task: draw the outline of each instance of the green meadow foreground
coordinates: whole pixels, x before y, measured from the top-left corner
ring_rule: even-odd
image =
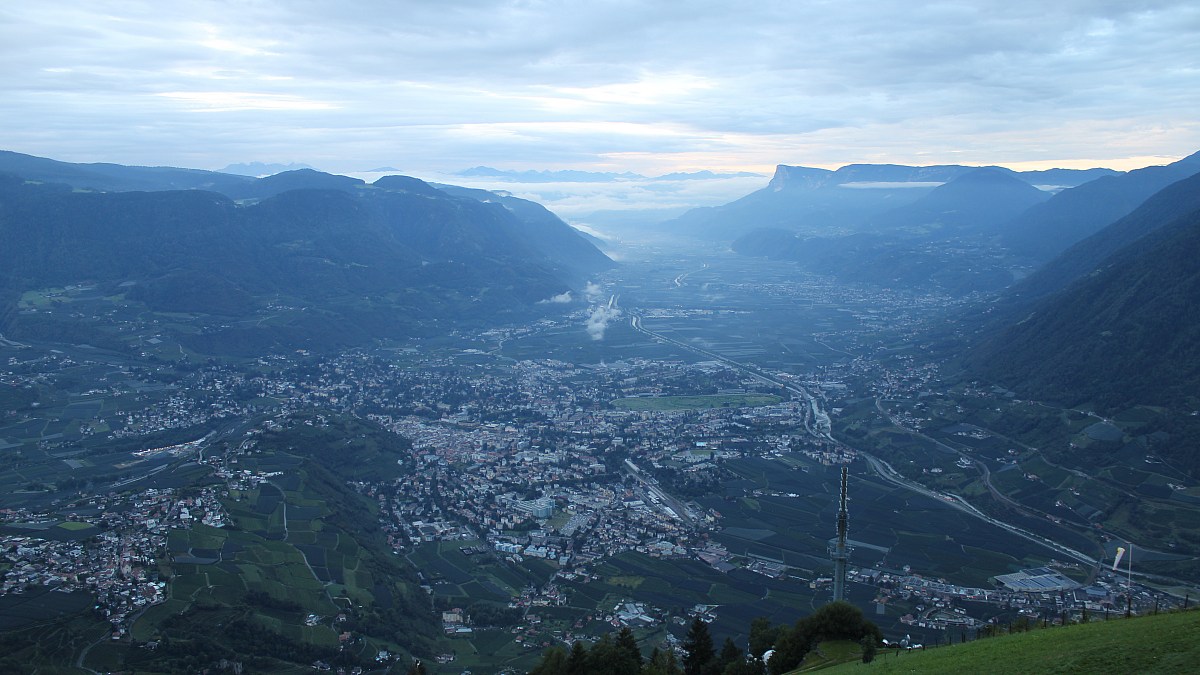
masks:
[[[1073,673],[1115,672],[1158,673],[1194,672],[1200,659],[1200,612],[1188,611],[1165,614],[1034,630],[924,651],[900,652],[881,649],[872,663],[863,665],[858,659],[859,651],[852,655],[855,660],[827,669],[829,673]],[[816,668],[821,668],[821,664],[809,660]]]

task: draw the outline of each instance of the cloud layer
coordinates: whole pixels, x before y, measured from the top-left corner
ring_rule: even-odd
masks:
[[[453,3],[274,0],[191,3],[58,1],[0,4],[0,114],[5,121],[4,148],[63,159],[219,168],[235,161],[300,162],[344,173],[388,164],[413,175],[445,173],[481,164],[508,169],[570,168],[647,173],[702,169],[767,171],[777,162],[832,167],[851,162],[1006,164],[1023,168],[1104,164],[1127,169],[1200,149],[1200,5],[1191,1],[1143,2],[1007,0],[964,3],[690,2],[467,0]]]

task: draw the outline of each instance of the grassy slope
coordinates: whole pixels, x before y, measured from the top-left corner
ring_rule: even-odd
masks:
[[[952,647],[895,655],[894,651],[881,650],[873,664],[846,663],[825,671],[832,673],[973,673],[1073,673],[1118,672],[1159,673],[1193,672],[1200,657],[1200,611],[1185,612],[1048,629],[982,640]]]
[[[394,461],[408,449],[408,442],[369,423],[331,415],[315,427],[299,424],[289,429],[262,434],[257,453],[242,458],[238,466],[249,470],[281,471],[285,474],[252,490],[237,491],[224,503],[237,527],[219,529],[200,525],[172,532],[172,549],[177,556],[190,550],[223,551],[220,564],[172,564],[171,601],[151,608],[132,627],[133,638],[144,641],[168,636],[171,644],[152,652],[116,642],[90,652],[87,665],[100,670],[132,669],[141,672],[169,672],[200,668],[220,658],[242,659],[255,672],[304,672],[315,659],[332,660],[338,655],[338,632],[345,629],[360,637],[348,650],[367,664],[380,648],[395,652],[421,645],[426,651],[437,636],[437,626],[405,565],[394,557],[375,528],[374,502],[345,486],[346,479],[396,477],[405,470]],[[347,597],[355,606],[350,622],[335,626],[330,618],[346,609]],[[318,626],[305,626],[305,616],[311,612],[324,618]],[[206,650],[196,643],[212,643],[222,647]],[[251,591],[273,600],[254,600]],[[289,515],[285,531],[283,517],[285,509]]]

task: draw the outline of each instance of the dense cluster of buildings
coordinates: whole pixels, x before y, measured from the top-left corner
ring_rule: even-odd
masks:
[[[27,535],[0,534],[0,559],[9,565],[0,578],[0,595],[29,593],[46,589],[62,592],[87,591],[95,597],[95,610],[113,623],[115,636],[124,634],[131,614],[166,599],[166,581],[160,580],[159,563],[166,558],[168,533],[175,528],[189,528],[194,522],[223,527],[228,518],[213,487],[205,487],[195,496],[182,497],[173,490],[150,489],[131,495],[108,494],[93,497],[62,509],[70,520],[19,510],[0,510],[0,522],[14,524],[29,531]]]
[[[149,387],[133,373],[119,371],[94,396],[131,395],[142,407],[102,414],[87,423],[116,439],[213,424],[229,418],[260,419],[264,429],[295,411],[317,409],[365,417],[412,441],[411,473],[388,484],[362,482],[355,487],[378,501],[384,533],[397,553],[432,540],[481,539],[492,553],[518,563],[527,556],[556,562],[565,578],[587,577],[597,561],[629,550],[660,557],[693,556],[724,572],[741,566],[768,577],[782,578],[788,570],[775,560],[737,560],[705,535],[720,527],[720,515],[686,499],[668,486],[722,480],[722,460],[745,455],[777,456],[796,451],[827,465],[854,460],[852,449],[803,432],[815,413],[810,401],[784,399],[751,408],[736,406],[680,410],[652,404],[655,399],[671,395],[750,394],[763,390],[761,382],[719,361],[692,363],[634,358],[595,366],[578,366],[548,359],[510,362],[412,354],[400,358],[351,350],[331,358],[266,356],[248,365],[208,364],[193,368],[171,386]],[[185,499],[169,490],[95,497],[75,506],[73,522],[99,530],[89,538],[43,537],[37,531],[0,537],[0,555],[10,564],[0,583],[0,593],[21,593],[34,586],[94,592],[101,611],[120,628],[132,611],[164,599],[155,561],[165,555],[167,531],[200,522],[220,528],[226,517],[211,487]],[[984,602],[1043,611],[1114,607],[1123,591],[1115,587],[998,590],[961,588],[909,576],[857,569],[850,579],[877,586],[881,604],[892,598],[916,599],[922,608],[908,619],[924,627],[974,626],[957,602]],[[833,399],[844,396],[848,381],[871,381],[870,392],[881,399],[918,396],[937,376],[934,367],[901,361],[885,369],[869,359],[854,358],[804,377],[775,373],[771,375]],[[249,489],[272,477],[222,466],[217,474],[231,487]],[[25,387],[46,376],[31,366],[0,374],[6,384]],[[620,625],[632,625],[647,613],[632,604],[613,610]],[[6,522],[34,523],[48,515],[0,511]],[[923,420],[893,415],[894,422],[917,430]],[[174,455],[200,449],[198,443],[167,447]],[[75,366],[63,357],[41,365]]]

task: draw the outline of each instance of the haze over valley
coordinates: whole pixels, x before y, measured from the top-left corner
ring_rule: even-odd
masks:
[[[0,169],[0,672],[540,673],[777,675],[853,661],[922,671],[922,647],[971,655],[971,641],[1062,640],[1047,668],[1075,669],[1077,624],[1104,621],[1114,637],[1087,655],[1138,672],[1168,672],[1200,649],[1148,624],[1166,612],[1190,626],[1200,583],[1200,168],[1195,6],[1163,1],[1133,8],[1013,3],[903,8],[776,3],[678,12],[665,7],[492,1],[446,8],[253,5],[170,8],[135,2],[109,11],[74,2],[0,10],[0,35],[15,53],[0,77],[6,121]]]
[[[1137,607],[1178,604],[1171,592],[1196,584],[1192,493],[1198,493],[1192,389],[1191,321],[1178,303],[1190,298],[1200,165],[1192,157],[1160,169],[1061,173],[1051,191],[998,169],[857,166],[847,188],[830,172],[781,167],[764,191],[606,242],[586,237],[532,201],[393,175],[370,182],[303,169],[257,178],[173,169],[77,165],[7,153],[4,190],[6,255],[4,480],[15,566],[6,576],[7,625],[67,620],[79,599],[96,597],[120,644],[212,634],[197,609],[310,623],[294,643],[331,662],[407,652],[454,666],[533,662],[526,644],[603,635],[602,625],[632,628],[642,644],[668,644],[691,611],[737,641],[757,615],[785,622],[828,601],[828,540],[838,466],[851,468],[853,540],[848,596],[888,633],[933,642],[950,630],[980,631],[1027,603],[1031,612],[1062,613],[1062,597],[1029,595],[1000,577],[1021,570],[1054,569],[1053,585],[1070,590],[1066,612],[1118,610],[1127,593],[1105,567],[1125,541],[1136,541]],[[422,594],[456,618],[441,631],[421,605],[398,606],[331,652],[345,598],[379,607],[396,594]],[[1047,249],[1067,251],[1043,265],[1005,237],[1050,211],[1076,227],[1047,232]],[[1101,327],[1074,331],[1038,317],[1065,317],[1090,303]],[[102,525],[133,539],[108,552],[79,539]],[[1088,201],[1090,221],[1070,209],[1100,181],[1108,198],[1134,184],[1129,200]],[[138,571],[110,579],[98,569],[147,546]],[[354,571],[386,560],[393,589],[365,584]],[[74,534],[31,547],[31,520]],[[353,528],[337,519],[363,495],[374,505]],[[126,663],[171,663],[118,647],[103,657]],[[325,533],[339,526],[363,548],[336,552]],[[1164,291],[1117,310],[1126,293],[1147,283]],[[301,567],[261,568],[268,549]],[[312,589],[281,605],[272,598],[284,588]],[[962,612],[929,611],[930,592]],[[450,658],[482,640],[493,646],[473,657]],[[1148,182],[1165,187],[1127,209]],[[880,191],[877,203],[834,191]],[[63,602],[28,604],[50,587]],[[600,617],[615,598],[635,609]],[[1161,279],[1126,282],[1146,266]],[[174,589],[208,578],[188,599]],[[413,626],[402,634],[383,628],[401,618]],[[221,569],[232,589],[207,585]],[[740,222],[775,226],[738,234]],[[772,236],[795,242],[753,247]],[[257,654],[248,642],[229,653]]]

